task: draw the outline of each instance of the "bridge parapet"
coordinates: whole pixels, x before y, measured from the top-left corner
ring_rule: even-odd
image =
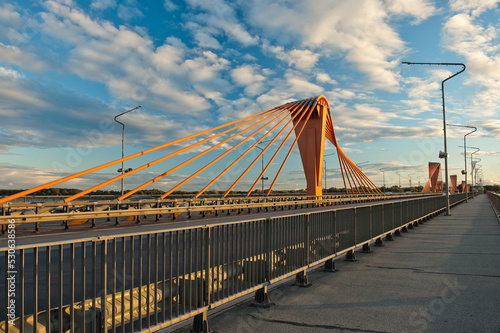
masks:
[[[157,223],[161,216],[169,216],[173,219],[177,219],[181,215],[189,219],[196,213],[200,214],[204,217],[209,214],[218,215],[224,213],[229,214],[233,212],[239,214],[245,211],[249,213],[272,209],[280,209],[284,207],[297,208],[305,208],[315,206],[343,205],[358,202],[365,202],[431,196],[437,194],[405,193],[399,194],[342,195],[304,196],[237,197],[231,198],[201,198],[179,199],[157,199],[110,201],[74,201],[66,203],[62,201],[41,203],[11,203],[1,204],[0,224],[4,233],[10,219],[15,219],[17,225],[31,226],[38,232],[41,224],[52,222],[62,222],[65,229],[91,222],[93,227],[100,223],[110,222],[112,218],[117,226],[121,222],[133,220],[140,222],[142,216],[154,216]]]
[[[313,266],[324,263],[331,266],[331,260],[346,253],[351,254],[357,248],[407,227],[417,225],[445,210],[445,196],[426,196],[394,202],[377,203],[364,207],[338,208],[324,211],[234,222],[85,239],[71,241],[19,246],[13,250],[7,247],[0,248],[0,260],[8,265],[12,250],[15,258],[15,274],[19,274],[14,294],[6,293],[0,304],[0,318],[5,318],[0,325],[0,332],[23,330],[34,327],[38,330],[54,331],[67,331],[71,329],[105,331],[119,328],[128,331],[163,328],[189,318],[195,318],[194,331],[201,332],[200,327],[206,327],[207,310],[227,303],[237,298],[258,291],[257,302],[267,299],[261,295],[269,285],[295,275],[302,284],[307,283],[306,271]],[[8,291],[11,286],[6,284],[8,274],[5,270],[0,273],[0,289]],[[461,203],[465,198],[465,194],[451,195],[451,204]],[[11,303],[15,303],[13,312],[5,312]]]

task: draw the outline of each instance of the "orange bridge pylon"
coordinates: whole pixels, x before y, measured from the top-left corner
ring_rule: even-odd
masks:
[[[428,163],[429,173],[429,178],[427,182],[422,191],[423,192],[430,192],[434,193],[443,191],[443,187],[441,177],[441,164],[437,162],[430,162]]]
[[[0,204],[70,180],[85,176],[114,165],[172,146],[180,145],[184,147],[136,168],[127,173],[119,175],[64,199],[65,202],[69,202],[89,193],[132,175],[172,157],[187,153],[196,154],[185,161],[156,176],[121,196],[117,200],[123,200],[168,175],[189,164],[200,167],[196,172],[182,180],[175,186],[162,195],[163,199],[186,184],[208,168],[227,156],[232,152],[246,144],[254,143],[233,161],[194,196],[197,197],[201,195],[246,156],[260,143],[268,142],[266,147],[261,149],[261,153],[256,157],[225,192],[224,197],[228,195],[261,157],[279,139],[284,138],[269,161],[246,194],[251,195],[256,186],[294,132],[295,138],[288,151],[266,194],[270,194],[290,155],[297,143],[299,148],[307,184],[307,194],[311,196],[322,196],[322,185],[323,161],[326,138],[335,146],[346,193],[359,194],[382,193],[377,187],[344,153],[337,143],[328,101],[323,95],[298,101],[292,102],[222,125],[130,155],[24,191],[0,200]],[[209,153],[225,149],[221,154],[210,161],[201,163],[199,159]],[[201,145],[213,144],[208,149],[200,149]],[[233,146],[226,148],[230,141]],[[206,134],[210,137],[202,139]],[[199,141],[190,143],[194,139]],[[291,130],[285,130],[291,126]],[[254,138],[258,135],[259,139]]]

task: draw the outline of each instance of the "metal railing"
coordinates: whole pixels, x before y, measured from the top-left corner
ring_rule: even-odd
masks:
[[[488,191],[487,194],[491,204],[498,218],[500,219],[500,194],[494,192]]]
[[[74,225],[80,225],[90,221],[93,226],[101,221],[110,221],[112,217],[117,225],[120,221],[132,217],[140,221],[140,216],[156,216],[157,222],[160,215],[169,215],[174,219],[183,213],[190,219],[193,213],[205,215],[213,212],[216,216],[220,212],[229,210],[239,212],[245,209],[249,212],[253,210],[259,211],[263,209],[275,209],[286,206],[298,208],[311,205],[338,205],[359,202],[379,201],[413,197],[434,196],[437,194],[410,193],[412,194],[362,195],[326,195],[318,197],[310,196],[286,196],[264,197],[184,199],[157,199],[114,201],[78,201],[66,203],[62,202],[28,203],[5,203],[0,206],[0,220],[1,230],[4,234],[9,220],[14,218],[17,224],[24,224],[24,227],[31,226],[38,232],[40,223],[55,222],[63,222],[66,229]]]
[[[325,211],[159,231],[23,246],[12,246],[0,249],[0,260],[7,268],[0,272],[0,287],[4,296],[0,302],[0,332],[37,332],[41,330],[49,332],[122,332],[141,331],[152,332],[190,318],[194,317],[194,330],[200,332],[206,324],[206,311],[253,292],[262,292],[271,284],[297,274],[303,277],[308,268],[326,262],[373,240],[442,212],[446,204],[445,196],[434,196],[349,208],[339,208]],[[450,196],[452,205],[465,199],[464,193]]]

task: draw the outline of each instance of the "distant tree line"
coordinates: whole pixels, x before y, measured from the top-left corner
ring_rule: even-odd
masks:
[[[488,191],[500,192],[500,185],[485,185],[484,188],[487,192]]]
[[[81,189],[55,188],[49,188],[35,192],[29,196],[69,196],[81,192]],[[383,192],[390,192],[394,193],[403,192],[420,192],[423,190],[423,186],[403,187],[395,185],[391,187],[380,187],[379,189]],[[133,194],[136,195],[160,196],[166,192],[158,189],[144,189]],[[272,194],[276,195],[293,194],[306,194],[306,189],[298,189],[296,190],[273,190]],[[109,190],[97,190],[89,193],[88,195],[110,195],[117,196],[121,195],[121,191]],[[323,190],[323,194],[346,193],[344,188],[331,187]],[[19,189],[0,189],[0,196],[9,196],[25,190]],[[172,195],[189,196],[196,195],[199,191],[175,191]],[[223,196],[226,191],[211,190],[204,192],[204,194],[214,196]],[[484,188],[487,191],[493,191],[500,192],[500,185],[485,185]],[[245,191],[231,191],[229,196],[246,196],[247,192]],[[262,195],[261,189],[257,189],[251,193],[257,196]],[[461,191],[461,183],[458,187],[458,190]],[[267,189],[263,192],[267,194]]]
[[[55,188],[47,188],[30,194],[30,196],[64,196],[73,195],[83,191],[79,189]],[[121,194],[121,191],[107,190],[98,190],[89,193],[88,195],[113,195],[117,196]],[[164,191],[156,189],[150,189],[146,190],[141,190],[135,193],[137,195],[161,195],[165,193]],[[0,189],[0,196],[8,196],[24,191],[23,189]]]

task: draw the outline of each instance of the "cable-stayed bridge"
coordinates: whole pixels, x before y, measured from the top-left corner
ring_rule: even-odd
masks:
[[[266,146],[226,191],[223,196],[228,196],[235,187],[266,151],[273,152],[273,147],[277,146],[270,160],[247,192],[249,196],[261,178],[288,142],[289,146],[288,151],[266,194],[270,195],[294,147],[298,145],[307,182],[307,196],[322,196],[321,180],[323,171],[322,164],[325,147],[325,138],[333,144],[337,151],[346,193],[358,194],[381,193],[375,185],[343,152],[336,139],[328,101],[323,95],[298,101],[292,102],[222,125],[115,160],[21,192],[0,200],[0,204],[28,195],[37,191],[94,173],[105,168],[138,158],[158,150],[183,144],[186,146],[127,172],[84,190],[79,193],[64,199],[65,204],[101,188],[179,155],[199,150],[202,145],[212,145],[192,157],[147,181],[119,197],[118,200],[123,200],[188,164],[200,165],[199,170],[181,181],[162,195],[162,199],[179,189],[214,164],[227,157],[233,151],[241,147],[250,146],[241,155],[236,158],[212,180],[195,195],[196,199],[200,196],[262,142],[267,142]],[[200,162],[202,157],[213,151],[218,151],[224,148],[223,153],[209,162]],[[194,143],[188,144],[191,139],[200,139]]]
[[[66,221],[66,225],[78,224],[101,217],[131,217],[122,211],[131,208],[145,211],[156,208],[156,214],[175,214],[188,213],[190,218],[195,206],[205,205],[206,201],[197,200],[219,180],[229,174],[234,177],[231,184],[224,192],[220,200],[208,204],[215,207],[224,204],[241,204],[233,209],[252,208],[264,208],[268,202],[272,206],[278,201],[289,200],[291,205],[321,203],[331,203],[335,196],[323,196],[322,187],[325,141],[331,142],[336,150],[346,195],[380,195],[381,191],[377,187],[343,152],[336,139],[330,108],[327,99],[322,95],[298,101],[292,102],[179,139],[49,182],[1,199],[0,203],[7,215],[23,215],[22,222],[40,222],[53,221],[57,218],[62,221]],[[38,205],[8,204],[15,200],[47,188],[91,176],[106,168],[144,158],[144,156],[160,150],[167,152],[161,157],[150,161],[135,168],[92,186],[53,204]],[[307,186],[307,197],[298,197],[273,199],[272,192],[292,152],[297,145],[300,153]],[[121,195],[114,204],[109,202],[96,202],[91,206],[81,201],[83,196],[131,176],[138,174],[156,165],[169,165],[168,169]],[[250,196],[273,163],[278,163],[279,167],[262,199],[252,199],[224,200],[234,194],[234,190],[244,177],[250,178],[250,170],[258,168],[258,162],[266,152],[272,156],[249,187],[245,190],[246,196]],[[167,190],[158,200],[135,203],[129,202],[133,195],[169,175],[186,166],[197,169],[193,174],[178,180],[178,184]],[[168,197],[215,165],[224,165],[218,174],[199,190],[189,202],[172,202]],[[171,160],[180,155],[191,156],[179,164],[172,166]],[[257,156],[250,160],[247,159],[258,145],[265,145]],[[243,170],[240,174],[234,173],[237,169]],[[2,223],[7,224],[4,216]],[[233,153],[241,150],[241,154]]]
[[[148,149],[0,199],[2,234],[0,241],[0,261],[8,268],[0,273],[0,288],[5,291],[0,308],[0,332],[62,332],[155,331],[193,317],[193,332],[208,332],[207,311],[254,292],[257,306],[270,306],[266,287],[295,275],[298,285],[308,286],[307,270],[320,264],[334,272],[334,259],[342,255],[353,261],[358,247],[368,248],[372,242],[380,243],[396,234],[418,225],[444,211],[447,203],[442,195],[433,193],[399,197],[384,195],[373,183],[343,152],[336,139],[328,102],[323,95],[286,104]],[[13,202],[38,191],[89,175],[168,147],[176,151],[169,151],[163,156],[57,202],[33,204]],[[40,224],[52,222],[66,227],[115,219],[116,226],[127,221],[140,222],[146,215],[158,222],[161,218],[176,219],[182,214],[189,220],[196,211],[203,217],[209,214],[232,214],[222,222],[213,219],[161,225],[154,228],[104,229],[100,232],[59,233],[15,239],[24,224],[33,224],[38,232]],[[189,158],[148,180],[113,201],[83,202],[83,196],[186,152]],[[296,145],[299,149],[307,185],[307,196],[274,196],[272,190]],[[326,138],[336,149],[346,194],[340,196],[323,195],[321,185]],[[131,196],[190,163],[198,170],[183,179],[157,199],[133,201]],[[176,199],[168,197],[223,159],[226,167],[190,199]],[[242,197],[234,197],[234,190],[265,152],[273,152],[272,156]],[[210,198],[203,194],[239,163],[246,165],[220,198]],[[278,170],[264,196],[251,196],[258,183],[274,161],[283,155]],[[250,163],[244,159],[256,146],[268,143]],[[450,197],[452,206],[461,203],[467,194],[457,194]],[[266,215],[247,215],[243,214],[271,210],[277,211]],[[309,208],[309,210],[286,212],[284,208]],[[219,153],[207,162],[208,153]],[[244,152],[234,158],[236,150]]]

